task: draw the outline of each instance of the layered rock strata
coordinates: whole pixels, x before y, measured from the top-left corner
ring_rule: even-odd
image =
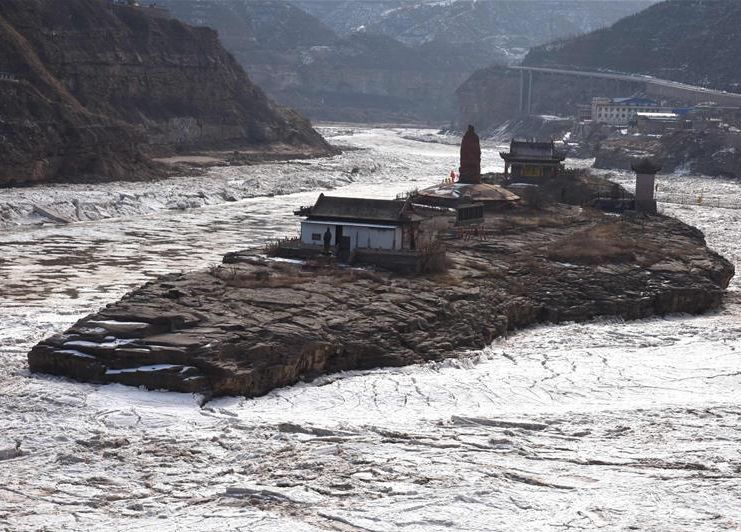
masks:
[[[410,277],[329,267],[314,269],[264,259],[246,252],[239,264],[188,273],[162,276],[33,348],[28,357],[31,370],[65,376],[94,383],[118,383],[213,395],[256,395],[329,372],[411,364],[450,357],[483,346],[512,329],[543,322],[581,321],[604,315],[632,319],[679,312],[700,313],[718,306],[734,270],[730,262],[707,248],[701,232],[666,216],[627,216],[616,218],[577,208],[560,207],[542,211],[489,216],[484,237],[451,239],[449,245],[450,270],[444,275]]]
[[[594,146],[592,152],[595,157],[594,167],[609,169],[630,169],[631,161],[638,157],[647,157],[662,162],[662,172],[681,171],[704,175],[737,178],[741,177],[741,159],[737,156],[741,148],[741,133],[716,129],[707,131],[687,130],[671,131],[660,136],[654,135],[639,135],[615,136],[602,140]]]
[[[334,151],[304,118],[273,103],[254,85],[231,55],[222,47],[214,30],[192,27],[167,17],[155,8],[119,6],[98,0],[8,0],[0,3],[0,91],[4,98],[0,108],[0,133],[5,141],[0,145],[0,185],[63,179],[79,179],[86,174],[108,179],[146,177],[148,171],[158,171],[148,156],[207,149],[236,149],[245,146],[267,150],[291,146],[297,155],[326,155]]]
[[[454,112],[453,90],[474,70],[495,63],[510,63],[523,57],[529,47],[563,36],[576,34],[606,25],[647,5],[647,1],[623,1],[615,3],[584,1],[477,2],[472,0],[449,2],[314,1],[288,2],[281,0],[159,0],[158,4],[167,6],[173,15],[190,24],[210,26],[217,29],[225,46],[269,95],[313,118],[335,121],[448,124]]]

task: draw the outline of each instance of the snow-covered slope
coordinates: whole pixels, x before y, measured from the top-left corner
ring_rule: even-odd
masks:
[[[363,1],[326,1],[296,0],[295,4],[310,12],[337,31],[364,31],[387,35],[413,46],[438,41],[453,44],[467,44],[469,53],[476,54],[480,51],[503,56],[521,56],[529,47],[567,36],[585,33],[610,24],[651,4],[653,0],[626,0],[614,2],[589,0],[505,0],[485,1],[481,0]]]
[[[169,7],[174,15],[189,23],[216,27],[226,46],[257,83],[279,102],[297,109],[315,119],[338,121],[446,124],[453,118],[455,88],[475,70],[493,63],[511,63],[522,58],[530,46],[603,26],[648,4],[648,0],[629,0],[613,3],[584,0],[548,0],[485,2],[466,0],[443,2],[297,0],[291,3],[284,0],[160,0],[160,4]]]

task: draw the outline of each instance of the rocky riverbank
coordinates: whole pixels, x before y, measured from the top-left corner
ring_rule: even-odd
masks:
[[[741,146],[741,135],[723,130],[697,131],[693,130],[679,130],[658,136],[642,135],[618,136],[600,141],[594,150],[595,168],[612,169],[630,169],[631,161],[636,158],[647,157],[662,162],[662,172],[682,171],[702,175],[738,178],[741,174],[741,159],[737,154]]]
[[[449,272],[427,277],[404,277],[378,272],[324,268],[309,270],[293,264],[249,256],[241,263],[188,273],[166,275],[145,285],[97,313],[84,318],[67,331],[43,341],[29,352],[30,369],[97,383],[119,383],[211,395],[261,395],[274,388],[335,371],[403,365],[438,359],[481,347],[512,329],[543,322],[581,321],[604,315],[633,319],[679,312],[700,313],[721,305],[723,292],[735,271],[731,263],[706,247],[702,232],[668,217],[627,215],[620,218],[574,207],[559,206],[537,211],[524,210],[487,217],[488,239],[449,240]]]

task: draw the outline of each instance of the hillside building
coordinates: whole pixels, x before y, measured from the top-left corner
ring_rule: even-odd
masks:
[[[656,101],[650,99],[633,97],[627,98],[618,98],[596,97],[592,99],[591,110],[591,119],[593,122],[602,123],[615,126],[627,126],[635,117],[638,112],[662,112],[667,111],[660,107]]]
[[[692,129],[692,121],[687,120],[676,113],[638,112],[635,118],[635,127],[637,132],[643,134],[663,134],[667,132],[682,129]]]
[[[152,17],[159,18],[168,19],[172,17],[169,9],[157,5],[156,2],[141,2],[138,0],[108,0],[109,7],[115,11],[136,10],[143,12]]]
[[[577,121],[581,122],[591,120],[592,116],[592,110],[591,105],[587,104],[578,104],[576,107],[576,111]]]

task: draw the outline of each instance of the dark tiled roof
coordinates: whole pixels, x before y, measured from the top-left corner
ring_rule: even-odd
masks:
[[[546,142],[511,140],[510,149],[509,153],[503,152],[499,154],[506,160],[525,160],[534,161],[538,160],[549,161],[561,161],[566,157],[557,151],[552,141]]]
[[[512,140],[510,147],[510,154],[516,156],[530,156],[551,157],[553,156],[554,148],[552,142],[538,142],[520,141]]]
[[[412,213],[411,205],[405,208],[406,202],[402,200],[388,200],[326,196],[321,193],[315,204],[308,215],[310,219],[335,219],[380,222],[396,222],[412,220],[419,218]]]
[[[658,106],[658,103],[654,100],[644,98],[632,97],[622,97],[620,98],[612,98],[612,103],[615,104],[629,105],[640,106]]]
[[[493,202],[510,202],[519,200],[519,197],[506,189],[500,186],[483,183],[479,184],[445,183],[429,187],[420,191],[419,195],[421,199],[432,198],[437,198],[443,200],[457,201],[469,198],[471,202],[486,204]]]

